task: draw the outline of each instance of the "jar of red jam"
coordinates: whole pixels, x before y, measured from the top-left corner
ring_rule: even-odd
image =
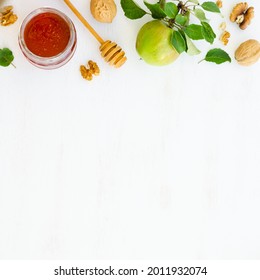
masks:
[[[75,52],[77,41],[76,31],[73,23],[64,13],[52,8],[45,7],[34,10],[24,20],[21,26],[19,36],[19,44],[22,51],[26,58],[35,66],[45,69],[52,69],[60,67],[69,61]]]

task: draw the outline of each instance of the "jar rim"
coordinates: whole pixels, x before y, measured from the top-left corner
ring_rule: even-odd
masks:
[[[33,64],[42,68],[57,68],[61,66],[67,62],[67,57],[71,58],[75,51],[77,39],[75,26],[71,20],[67,15],[60,11],[54,8],[48,7],[42,7],[34,10],[27,15],[24,19],[21,25],[18,38],[20,47],[23,53],[28,60]],[[55,14],[61,17],[65,21],[69,28],[70,32],[70,37],[68,42],[66,46],[63,51],[54,56],[44,57],[34,54],[27,46],[24,39],[24,32],[26,27],[30,20],[39,15],[44,13],[50,13]]]

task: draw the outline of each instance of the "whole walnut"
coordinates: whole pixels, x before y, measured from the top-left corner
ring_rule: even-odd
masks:
[[[116,15],[117,11],[117,8],[115,3],[114,0],[91,0],[90,3],[90,10],[93,16],[97,21],[105,23],[111,23]]]
[[[257,40],[251,39],[242,43],[235,52],[235,58],[240,65],[247,66],[251,65],[257,62],[260,57],[260,44]]]

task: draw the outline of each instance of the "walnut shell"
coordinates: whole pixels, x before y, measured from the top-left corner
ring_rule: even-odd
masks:
[[[90,10],[93,16],[97,21],[105,23],[111,23],[116,15],[117,11],[116,5],[114,1],[115,0],[91,0],[90,5]]]
[[[241,44],[235,52],[235,58],[240,65],[247,66],[251,65],[257,62],[260,57],[260,43],[256,40],[250,39]]]

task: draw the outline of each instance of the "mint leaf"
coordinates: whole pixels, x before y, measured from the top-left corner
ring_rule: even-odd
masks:
[[[166,15],[162,8],[161,7],[159,3],[155,4],[151,4],[147,2],[144,1],[144,3],[149,10],[151,11],[152,15],[153,18],[156,19],[161,19],[165,17],[166,17]]]
[[[140,8],[138,4],[137,4],[132,0],[121,0],[121,6],[123,10],[126,17],[130,19],[137,19],[143,17],[143,16],[148,13],[141,8]]]
[[[175,22],[180,25],[184,26],[187,22],[188,21],[188,17],[184,15],[178,14],[175,19]]]
[[[164,11],[167,16],[172,19],[175,18],[178,13],[178,9],[176,5],[177,4],[175,4],[171,2],[165,4]]]
[[[187,51],[186,49],[187,54],[191,55],[192,56],[200,54],[200,50],[196,48],[196,47],[188,36],[185,33],[185,37],[187,45]]]
[[[173,46],[177,51],[178,53],[182,53],[182,52],[186,51],[186,42],[184,38],[180,32],[178,31],[174,31],[172,35],[171,42]]]
[[[209,62],[213,62],[217,64],[221,64],[225,62],[231,62],[231,58],[230,57],[224,50],[217,48],[210,50],[206,55],[205,59],[204,60]]]
[[[211,26],[206,22],[201,22],[202,26],[202,33],[206,41],[212,44],[213,43],[215,38],[216,38],[216,35],[213,30]]]
[[[201,25],[191,24],[186,27],[184,31],[189,37],[190,38],[194,40],[199,40],[204,39],[204,37],[202,33],[202,27]]]
[[[208,22],[209,20],[207,19],[204,11],[200,9],[196,9],[194,10],[194,14],[200,21],[204,21]]]
[[[7,48],[2,48],[4,49],[0,49],[0,66],[6,67],[10,65],[14,59],[14,58],[13,54],[11,50]]]
[[[201,5],[202,8],[207,11],[216,13],[220,13],[220,9],[219,8],[216,4],[217,3],[213,2],[209,1],[210,2],[205,2],[202,4]]]

